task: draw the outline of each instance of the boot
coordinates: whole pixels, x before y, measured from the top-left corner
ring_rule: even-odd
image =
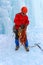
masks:
[[[28,53],[29,49],[28,46],[27,48],[26,46],[25,49]]]
[[[18,50],[19,48],[19,46],[16,46],[15,50]]]

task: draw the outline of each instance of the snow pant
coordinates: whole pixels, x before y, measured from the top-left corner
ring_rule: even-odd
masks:
[[[15,37],[15,42],[16,46],[19,46],[19,41],[18,30],[16,30]],[[28,46],[28,40],[26,40],[25,45],[27,48]]]

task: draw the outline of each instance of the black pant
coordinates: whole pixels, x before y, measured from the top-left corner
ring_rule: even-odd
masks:
[[[19,38],[18,34],[18,30],[16,30],[15,33],[15,39],[18,39]]]

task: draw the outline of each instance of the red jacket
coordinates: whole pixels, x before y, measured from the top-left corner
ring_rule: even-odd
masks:
[[[21,26],[19,25],[25,24],[23,25],[28,25],[29,23],[28,16],[27,15],[23,16],[21,13],[20,13],[16,14],[16,15],[14,19],[14,22],[16,26],[15,26],[17,30],[19,27]]]

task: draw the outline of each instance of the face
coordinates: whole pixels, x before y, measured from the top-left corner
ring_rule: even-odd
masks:
[[[25,16],[27,14],[23,12],[22,11],[22,15]]]

